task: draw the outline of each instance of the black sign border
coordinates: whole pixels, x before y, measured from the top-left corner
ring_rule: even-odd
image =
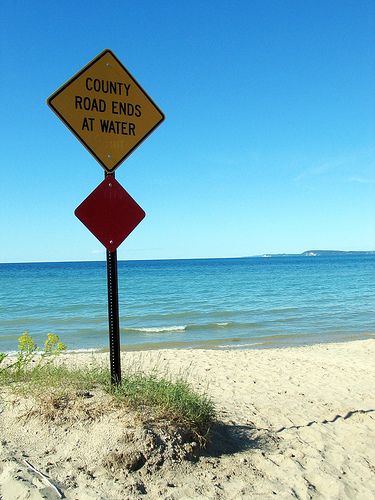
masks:
[[[85,66],[47,99],[47,104],[52,110],[70,130],[81,143],[94,157],[105,170],[109,173],[113,173],[133,152],[165,119],[165,115],[134,77],[130,73],[116,56],[110,49],[106,49],[97,56]],[[52,101],[72,83],[76,80],[86,71],[107,53],[111,54],[112,56],[118,63],[129,77],[135,82],[146,97],[155,107],[161,115],[161,118],[150,131],[135,144],[132,149],[125,154],[111,169],[105,165],[105,164],[71,126],[53,105]]]

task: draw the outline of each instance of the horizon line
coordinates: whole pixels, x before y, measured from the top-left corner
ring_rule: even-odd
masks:
[[[230,257],[195,257],[165,258],[143,259],[118,259],[118,262],[139,262],[162,261],[200,260],[221,260],[235,259],[258,258],[281,256],[301,256],[308,252],[326,252],[349,253],[375,253],[375,250],[334,250],[312,249],[297,253],[289,253],[285,252],[277,253],[267,253]],[[99,260],[82,260],[40,261],[30,261],[8,262],[0,262],[0,265],[15,264],[44,264],[51,263],[49,264],[70,263],[97,263],[101,262],[106,263],[106,259]]]

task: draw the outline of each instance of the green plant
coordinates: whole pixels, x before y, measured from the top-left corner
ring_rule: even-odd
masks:
[[[53,357],[60,355],[66,348],[65,344],[59,340],[58,334],[48,333],[47,338],[44,343],[44,350],[41,352],[33,338],[26,330],[18,339],[18,351],[16,359],[14,363],[7,366],[6,368],[10,370],[14,369],[18,375],[24,372],[31,364],[37,354],[40,353],[40,357],[37,366],[51,362]],[[0,364],[7,355],[3,353],[0,353]],[[47,360],[46,358],[51,358]]]
[[[215,417],[215,411],[213,401],[207,396],[196,393],[186,381],[180,378],[174,381],[166,377],[160,377],[155,371],[149,374],[145,374],[141,372],[127,373],[122,379],[121,385],[109,389],[116,397],[135,409],[144,408],[153,408],[154,417],[161,419],[166,419],[189,428],[202,438],[206,435]]]
[[[23,371],[30,363],[35,356],[38,350],[37,344],[35,343],[30,334],[26,331],[19,337],[18,342],[18,351],[16,361],[14,365],[11,365],[11,367],[15,366],[17,372]]]
[[[44,352],[42,353],[42,357],[51,356],[49,355],[57,356],[66,350],[66,345],[62,342],[60,340],[58,335],[50,333],[48,333],[47,338],[44,344]]]

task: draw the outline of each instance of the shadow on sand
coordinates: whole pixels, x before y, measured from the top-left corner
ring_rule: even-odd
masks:
[[[211,457],[219,457],[223,455],[227,455],[253,449],[269,450],[274,447],[279,439],[272,433],[260,431],[254,427],[245,425],[230,425],[222,423],[216,423],[210,432],[210,441],[206,449],[202,452],[202,456]]]

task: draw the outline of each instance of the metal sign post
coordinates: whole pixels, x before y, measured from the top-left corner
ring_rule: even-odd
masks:
[[[48,98],[48,105],[94,157],[105,170],[105,179],[80,205],[75,211],[75,215],[98,239],[105,246],[107,253],[107,279],[111,383],[116,385],[121,382],[120,334],[119,319],[117,248],[146,215],[142,209],[115,179],[114,171],[158,126],[164,119],[164,115],[140,85],[110,50],[106,49],[95,58]]]
[[[118,275],[117,254],[117,250],[111,251],[106,249],[107,271],[108,308],[109,338],[110,359],[111,381],[111,385],[117,385],[121,383],[121,356],[120,335],[119,314],[118,291]],[[109,175],[105,172],[105,178]],[[113,178],[116,176],[113,173]]]
[[[108,317],[109,339],[109,362],[111,369],[111,385],[117,385],[121,383],[121,356],[120,333],[120,317],[118,303],[118,283],[117,260],[117,250],[111,251],[107,249],[107,278],[108,300]],[[104,179],[108,176],[107,171],[104,174]],[[114,179],[115,175],[113,172],[112,176]]]
[[[109,332],[110,361],[111,377],[111,383],[114,385],[121,383],[121,358],[120,354],[121,350],[120,345],[119,308],[118,301],[118,283],[117,260],[117,249],[113,253],[106,249],[107,257],[107,276],[108,298],[108,310]]]

